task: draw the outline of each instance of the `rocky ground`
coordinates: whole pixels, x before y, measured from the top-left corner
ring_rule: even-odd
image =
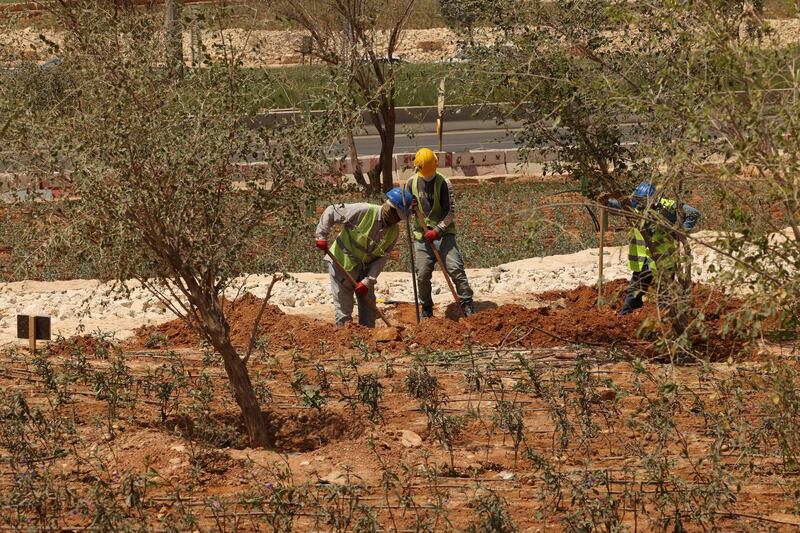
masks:
[[[201,33],[201,38],[212,57],[222,50],[233,50],[241,54],[243,65],[248,67],[298,65],[303,59],[300,53],[302,37],[307,33],[295,30],[257,30],[227,29],[222,33],[206,31]],[[395,55],[406,61],[424,63],[448,61],[456,57],[458,50],[458,38],[449,28],[432,28],[428,29],[411,29],[406,31]],[[58,31],[35,28],[25,28],[12,32],[0,33],[0,48],[9,47],[20,51],[30,58],[42,61],[49,59],[50,55],[40,36],[60,45],[63,41],[63,35]],[[769,21],[780,45],[796,43],[800,34],[800,19],[775,19]],[[187,31],[184,35],[184,45],[186,57],[190,57],[190,39]]]

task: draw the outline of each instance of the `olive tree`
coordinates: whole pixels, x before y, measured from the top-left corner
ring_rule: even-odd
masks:
[[[376,191],[380,188],[387,193],[393,186],[393,160],[396,126],[396,74],[399,66],[396,53],[402,39],[416,0],[265,0],[276,9],[280,17],[296,23],[310,34],[313,44],[312,55],[331,67],[332,80],[341,80],[346,90],[341,92],[338,105],[355,112],[361,107],[366,110],[381,140],[380,165],[371,177],[369,187]],[[347,136],[349,154],[355,167],[355,178],[362,186],[368,186],[360,165],[351,130]]]
[[[106,280],[137,280],[221,354],[234,397],[253,446],[271,445],[273,433],[259,406],[246,366],[253,343],[243,351],[231,342],[224,295],[240,289],[242,258],[260,248],[254,233],[270,228],[291,239],[307,205],[323,189],[324,149],[336,136],[334,125],[309,122],[282,129],[255,129],[244,118],[250,104],[241,91],[250,72],[236,64],[237,49],[219,55],[225,59],[175,80],[165,58],[163,18],[141,11],[120,14],[88,0],[67,3],[55,2],[46,4],[65,31],[58,74],[65,81],[62,92],[42,102],[25,93],[9,94],[13,87],[5,86],[6,100],[25,107],[5,129],[10,153],[21,155],[10,163],[21,173],[51,177],[58,174],[72,200],[55,203],[49,215],[62,227],[57,240],[59,252],[77,255],[100,266]],[[236,163],[250,158],[258,151],[266,162],[255,167]]]
[[[703,95],[712,89],[707,73],[717,71],[709,42],[701,38],[713,19],[720,46],[735,45],[744,10],[740,1],[714,1],[685,4],[647,4],[605,0],[586,1],[522,2],[507,5],[508,15],[497,17],[492,29],[493,41],[480,43],[472,47],[471,90],[493,101],[507,102],[504,116],[524,123],[516,139],[531,160],[545,162],[545,171],[569,175],[592,202],[602,193],[620,198],[626,217],[663,226],[665,221],[652,212],[634,213],[627,199],[636,183],[644,181],[656,182],[662,196],[676,200],[679,217],[674,226],[661,228],[673,235],[678,245],[666,259],[676,276],[661,291],[670,295],[666,315],[675,337],[684,341],[691,316],[687,300],[691,289],[691,242],[681,230],[682,205],[699,177],[691,168],[708,161],[715,149],[701,141],[706,132],[695,129],[696,123],[687,119],[697,99],[687,99],[686,88],[690,82]],[[659,250],[648,241],[651,254],[659,260]]]
[[[713,68],[690,80],[686,88],[685,119],[691,131],[707,133],[702,140],[721,156],[716,166],[695,169],[720,193],[722,214],[729,224],[713,245],[721,260],[709,267],[716,271],[721,282],[733,294],[745,300],[745,304],[727,325],[731,332],[761,339],[767,329],[784,336],[796,336],[800,319],[799,283],[800,247],[800,126],[800,47],[795,40],[786,42],[762,21],[759,26],[751,18],[746,20],[749,38],[742,38],[741,28],[723,27],[717,19],[709,17],[704,20],[703,42],[713,59]],[[736,43],[722,41],[715,37],[725,32],[740,34]]]

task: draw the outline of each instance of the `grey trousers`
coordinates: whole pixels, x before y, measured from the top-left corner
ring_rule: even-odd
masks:
[[[331,290],[334,302],[336,323],[339,326],[343,326],[348,322],[352,321],[352,313],[354,305],[354,296],[358,301],[358,308],[359,324],[371,328],[375,327],[376,315],[368,301],[377,302],[373,287],[365,296],[355,296],[355,288],[346,277],[333,263],[329,263],[329,272],[331,283]],[[361,280],[367,273],[357,269],[350,274],[357,280]]]
[[[467,278],[462,257],[456,243],[454,234],[446,234],[433,242],[438,247],[446,268],[455,286],[457,293],[463,304],[471,304],[473,297],[473,293]],[[431,281],[433,270],[436,264],[436,258],[429,242],[425,241],[415,241],[414,246],[416,273],[417,271],[419,297],[423,310],[430,314],[434,308],[431,295]]]

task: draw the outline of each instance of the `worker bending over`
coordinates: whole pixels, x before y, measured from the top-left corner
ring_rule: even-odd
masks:
[[[657,276],[659,280],[658,285],[674,279],[676,262],[675,255],[679,251],[672,231],[665,226],[675,227],[678,217],[677,204],[674,200],[658,197],[656,188],[652,183],[642,182],[635,189],[631,198],[631,206],[639,215],[650,210],[650,220],[638,219],[632,229],[628,255],[632,275],[624,303],[617,314],[626,315],[643,306],[643,297]],[[688,231],[694,228],[700,217],[699,211],[687,204],[683,204],[683,230]],[[607,199],[607,205],[620,210],[622,204],[616,199]],[[648,243],[649,241],[657,254],[656,259],[652,255]]]
[[[414,231],[415,241],[414,245],[415,265],[418,278],[418,285],[423,317],[431,317],[433,313],[433,304],[431,294],[431,277],[436,260],[432,247],[437,246],[450,276],[453,281],[465,315],[469,316],[474,313],[473,293],[467,278],[462,257],[456,242],[456,230],[454,221],[455,207],[454,193],[452,185],[447,179],[437,172],[438,161],[436,156],[430,149],[424,148],[417,152],[414,162],[416,174],[408,180],[405,189],[411,191],[425,219],[425,227],[421,226],[415,217]]]
[[[330,257],[326,257],[331,283],[331,289],[335,307],[337,325],[342,326],[351,320],[355,294],[358,300],[359,323],[370,328],[374,327],[376,318],[375,311],[376,300],[374,291],[378,276],[387,262],[389,253],[394,249],[399,233],[397,223],[407,217],[411,209],[412,198],[410,193],[395,187],[387,193],[387,201],[381,206],[365,203],[329,205],[324,211],[315,232],[317,249],[328,251],[328,237],[335,223],[345,226],[330,247],[330,253],[358,283],[354,286]]]

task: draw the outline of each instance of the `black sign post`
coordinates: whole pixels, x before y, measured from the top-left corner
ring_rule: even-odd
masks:
[[[51,318],[46,316],[21,315],[17,315],[17,338],[22,339],[28,339],[30,348],[31,354],[35,356],[36,346],[36,340],[51,340]]]

